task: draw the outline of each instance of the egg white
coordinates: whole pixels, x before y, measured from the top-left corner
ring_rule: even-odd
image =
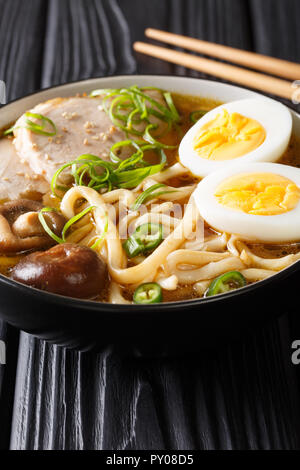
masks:
[[[288,108],[280,103],[268,98],[256,98],[252,99],[245,99],[224,104],[214,109],[206,114],[186,133],[179,146],[179,161],[195,175],[203,178],[212,172],[239,162],[274,162],[278,160],[286,150],[290,140],[292,129],[292,117]],[[258,121],[264,128],[266,132],[266,139],[258,148],[240,157],[230,160],[216,161],[203,158],[194,150],[194,139],[203,125],[215,119],[218,114],[222,113],[222,109],[226,109],[230,113],[238,113],[244,116]]]
[[[241,174],[260,173],[271,173],[285,177],[289,179],[300,188],[300,169],[295,167],[273,163],[246,163],[222,169],[208,176],[201,181],[193,194],[194,199],[201,216],[209,225],[218,231],[233,234],[238,234],[242,239],[268,243],[282,243],[287,242],[300,241],[300,201],[295,208],[285,213],[274,215],[259,215],[249,214],[226,207],[219,203],[215,195],[217,187],[225,180],[235,175]]]

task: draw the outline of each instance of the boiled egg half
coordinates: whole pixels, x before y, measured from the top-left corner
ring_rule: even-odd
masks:
[[[291,136],[292,126],[292,118],[289,109],[281,104],[268,98],[256,98],[231,102],[220,106],[205,114],[187,133],[182,140],[179,147],[179,161],[195,175],[203,178],[212,172],[228,166],[232,163],[243,162],[275,162],[280,158],[287,148]]]
[[[198,185],[193,195],[195,202],[202,217],[209,225],[218,231],[239,235],[242,239],[268,243],[280,243],[296,241],[300,241],[300,168],[274,163],[244,163],[222,169],[204,178]]]

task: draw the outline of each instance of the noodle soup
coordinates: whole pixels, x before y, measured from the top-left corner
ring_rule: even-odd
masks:
[[[300,154],[299,141],[289,135],[289,117],[279,107],[277,118],[282,124],[282,137],[273,147],[278,122],[273,122],[269,100],[262,100],[260,108],[267,111],[255,119],[257,103],[242,103],[242,111],[223,109],[218,102],[191,96],[178,95],[154,88],[133,86],[125,89],[96,90],[90,95],[54,99],[40,104],[20,117],[10,129],[4,130],[0,145],[0,153],[8,155],[11,168],[5,163],[2,174],[0,217],[0,272],[19,282],[58,294],[119,304],[147,304],[192,299],[223,293],[269,277],[300,259],[298,208]],[[227,182],[236,175],[234,186],[228,187]],[[210,113],[216,109],[218,113],[209,120]],[[214,180],[220,178],[219,186],[214,186]],[[235,230],[227,230],[233,221]]]

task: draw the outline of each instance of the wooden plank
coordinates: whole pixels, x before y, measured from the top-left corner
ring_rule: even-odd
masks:
[[[253,37],[253,44],[256,51],[269,55],[282,58],[300,63],[300,34],[298,20],[300,13],[300,4],[298,0],[289,0],[281,1],[265,0],[262,2],[259,0],[249,0],[249,11],[252,19]]]
[[[4,0],[0,0],[0,42],[1,46],[0,63],[0,79],[5,82],[8,101],[24,95],[33,91],[39,87],[40,65],[42,55],[44,22],[47,4],[42,0],[33,0],[8,2]],[[14,389],[18,350],[19,332],[0,321],[0,339],[6,343],[6,365],[0,366],[0,421],[1,425],[0,442],[0,449],[8,448],[10,439],[11,418],[14,395]]]
[[[80,0],[68,1],[52,0],[49,5],[48,17],[44,50],[43,68],[41,81],[43,87],[74,80],[113,74],[131,73],[135,72],[135,64],[130,46],[128,27],[118,4],[115,0],[100,2],[96,0],[90,0],[88,9],[86,1]]]

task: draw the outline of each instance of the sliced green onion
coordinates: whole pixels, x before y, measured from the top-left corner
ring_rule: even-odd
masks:
[[[126,140],[113,145],[111,149],[111,156],[112,162],[108,162],[92,154],[85,154],[70,162],[65,164],[55,172],[51,182],[51,188],[52,192],[56,197],[61,198],[57,191],[67,191],[70,187],[59,184],[59,177],[64,170],[70,168],[70,172],[74,179],[75,185],[86,185],[96,190],[102,189],[109,191],[113,188],[126,188],[130,189],[135,187],[143,181],[146,177],[160,172],[164,167],[167,161],[167,158],[163,150],[155,145],[146,143],[143,141],[136,141]],[[129,145],[137,150],[127,159],[121,160],[116,153],[118,149]],[[148,151],[154,151],[159,155],[160,159],[159,163],[150,166],[144,159],[144,154]],[[100,168],[103,173],[98,173]]]
[[[47,136],[52,136],[56,135],[57,131],[56,127],[53,121],[49,118],[41,114],[26,112],[25,115],[26,118],[25,121],[27,125],[26,128],[36,133]],[[48,122],[52,128],[52,132],[46,131],[44,130]],[[28,118],[32,118],[40,120],[43,124],[37,124]]]
[[[46,212],[59,212],[55,209],[50,207],[44,207],[39,211],[38,216],[40,222],[46,233],[54,240],[58,243],[64,243],[64,240],[56,235],[48,226],[44,216],[45,211]]]
[[[205,115],[208,111],[204,110],[197,110],[193,112],[191,112],[189,117],[191,122],[194,123],[195,123]]]
[[[103,109],[109,116],[114,125],[120,128],[127,134],[133,134],[141,137],[144,133],[133,124],[143,123],[150,124],[149,117],[152,115],[164,122],[166,122],[169,129],[181,119],[174,104],[171,94],[155,87],[147,87],[139,88],[136,84],[127,88],[113,89],[105,89],[95,90],[90,93],[90,97],[103,96]],[[147,94],[146,90],[156,90],[160,92],[166,101],[166,106]]]
[[[53,121],[49,118],[41,114],[26,112],[25,115],[25,121],[26,125],[24,126],[14,126],[10,128],[3,133],[4,136],[9,134],[11,133],[16,129],[23,127],[37,134],[38,134],[46,136],[52,136],[56,135],[57,131],[56,127]],[[52,128],[52,132],[46,131],[45,132],[45,128],[48,123]],[[32,118],[37,119],[41,121],[41,125],[35,122],[28,118]]]
[[[66,223],[63,228],[62,233],[62,237],[59,237],[51,230],[46,221],[44,215],[45,212],[58,212],[57,209],[49,207],[45,207],[40,210],[38,216],[39,220],[45,231],[49,236],[59,244],[67,242],[66,241],[66,236],[65,238],[66,233],[70,227],[88,213],[93,209],[96,207],[94,206],[90,206],[79,213],[77,214],[68,221]]]
[[[144,168],[140,168],[126,171],[119,173],[115,175],[115,183],[117,187],[124,189],[131,189],[137,186],[146,178],[152,174],[151,171],[151,167],[148,167]]]
[[[2,136],[6,136],[13,133],[14,129],[16,129],[20,127],[21,126],[14,127],[16,126],[13,126],[3,132],[2,135]]]
[[[178,147],[177,145],[168,145],[158,141],[150,134],[150,130],[154,130],[157,129],[158,126],[155,124],[149,124],[146,128],[143,137],[145,140],[158,148],[170,149],[174,149]]]
[[[238,271],[231,271],[221,275],[212,281],[205,295],[207,297],[216,295],[228,292],[245,286],[247,282],[244,276]]]
[[[117,155],[117,151],[120,150],[125,147],[130,147],[130,146],[134,147],[137,151],[136,153],[137,153],[143,157],[143,152],[139,146],[145,144],[145,142],[143,141],[137,142],[127,139],[129,140],[120,141],[113,144],[110,150],[110,158],[113,163],[117,164],[122,162],[122,159]],[[132,155],[131,158],[133,157]]]
[[[66,236],[65,238],[66,233],[71,226],[78,221],[96,207],[94,206],[90,206],[74,216],[64,225],[62,232],[62,238],[63,242],[66,242]]]
[[[99,244],[103,241],[106,236],[108,229],[108,216],[106,213],[106,219],[104,229],[102,234],[95,242],[90,248],[94,250],[99,247]]]
[[[144,283],[139,286],[135,291],[133,297],[133,302],[136,304],[148,304],[159,303],[163,301],[162,290],[158,283]]]
[[[166,186],[166,185],[158,183],[151,186],[138,196],[133,204],[130,208],[133,212],[134,211],[138,210],[140,206],[151,199],[157,198],[162,195],[165,194],[176,192],[176,190],[171,190],[159,191],[155,192],[156,190]]]
[[[166,92],[163,94],[166,101],[173,116],[174,121],[177,122],[180,120],[180,117],[177,110],[175,106],[170,92]]]

